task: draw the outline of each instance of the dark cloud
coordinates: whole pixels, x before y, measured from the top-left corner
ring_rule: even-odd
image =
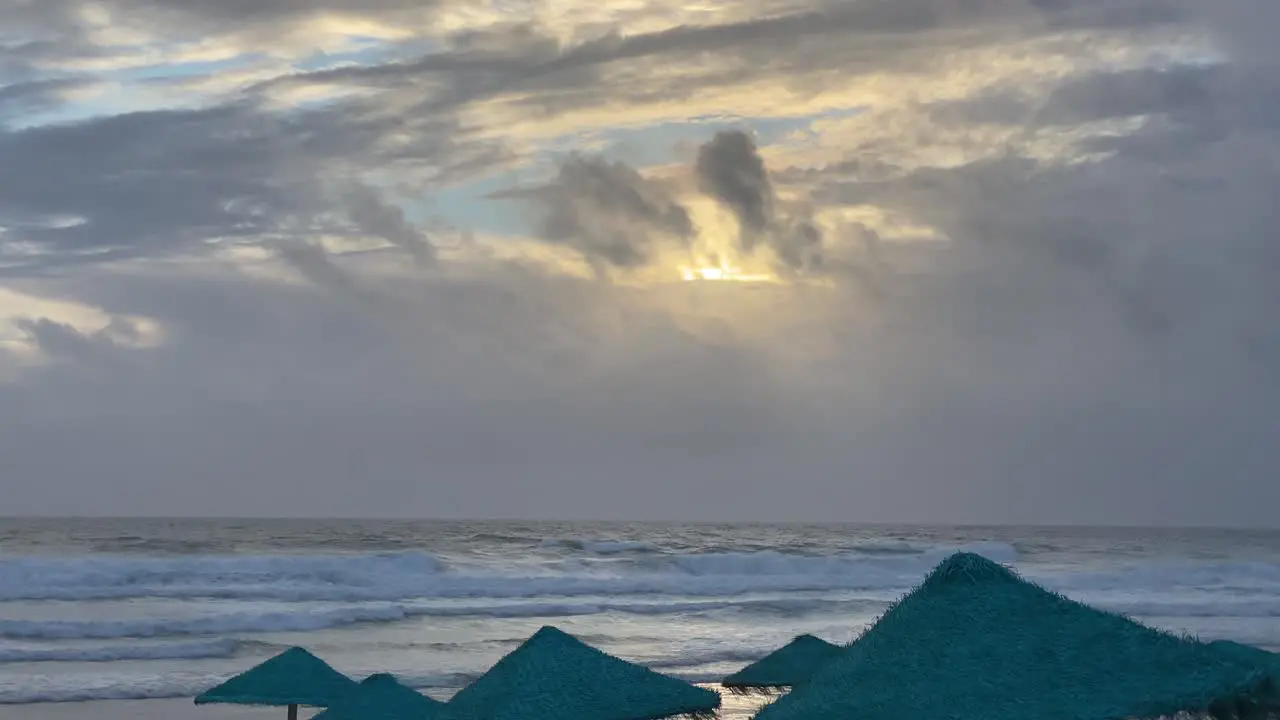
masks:
[[[751,251],[756,241],[773,222],[774,192],[758,150],[753,139],[742,131],[721,131],[699,149],[696,164],[696,174],[702,189],[728,206],[737,215],[743,231],[742,243],[744,250]]]
[[[686,245],[695,231],[686,209],[660,183],[645,178],[625,163],[574,155],[561,163],[557,177],[548,185],[533,192],[531,196],[546,208],[541,233],[549,241],[565,244],[583,253],[586,258],[622,268],[639,266],[651,260],[656,247],[664,241],[675,243],[677,247]]]
[[[0,123],[11,117],[52,110],[65,102],[66,93],[90,85],[92,81],[76,78],[61,78],[57,79],[31,80],[6,85],[0,84]],[[4,72],[0,69],[0,79],[4,78]]]
[[[104,493],[92,492],[96,502],[162,504],[179,499],[175,472],[186,462],[197,463],[182,479],[227,474],[227,499],[283,476],[309,477],[308,496],[333,500],[361,467],[369,471],[366,489],[384,499],[360,508],[361,515],[419,482],[442,489],[435,512],[463,514],[489,513],[468,485],[526,504],[532,513],[553,514],[559,505],[578,512],[635,482],[639,507],[659,512],[648,492],[666,496],[690,482],[687,468],[711,466],[721,457],[751,452],[751,444],[777,431],[773,412],[751,388],[759,373],[741,349],[707,346],[626,297],[591,285],[512,275],[500,284],[381,285],[396,305],[352,305],[343,296],[317,287],[156,277],[126,286],[101,281],[82,284],[81,295],[118,310],[166,308],[157,318],[182,339],[151,351],[131,354],[108,376],[87,375],[79,366],[49,366],[17,387],[0,387],[5,408],[26,407],[26,413],[0,413],[6,467],[24,464],[40,444],[75,431],[80,458],[93,458]],[[639,473],[617,474],[619,464],[645,465],[656,454],[674,471],[668,480],[642,482]],[[86,465],[69,457],[41,465],[40,477],[59,477],[64,491]],[[209,496],[207,511],[243,512]],[[547,488],[581,488],[571,500]],[[266,513],[297,512],[280,503]]]
[[[19,380],[0,385],[0,446],[8,511],[603,516],[929,521],[1275,523],[1274,435],[1280,403],[1276,220],[1278,91],[1271,3],[1126,0],[912,0],[813,5],[798,13],[743,9],[740,21],[642,32],[571,28],[588,42],[566,43],[526,24],[443,37],[431,53],[403,62],[307,73],[259,85],[231,103],[0,132],[0,223],[6,230],[3,262],[40,264],[46,275],[5,279],[38,295],[89,303],[118,319],[98,333],[40,314],[12,323],[19,339],[51,363],[14,370]],[[879,72],[900,79],[913,93],[868,92],[865,129],[814,166],[786,168],[787,147],[767,167],[750,134],[713,136],[686,171],[740,219],[747,247],[769,248],[784,269],[823,272],[823,284],[688,283],[639,289],[573,280],[514,263],[435,261],[430,273],[377,274],[372,261],[403,254],[429,262],[436,243],[396,203],[510,163],[531,142],[483,125],[493,109],[552,119],[558,111],[674,102],[766,78],[802,97]],[[605,268],[639,268],[697,234],[676,190],[630,166],[577,154],[547,187],[519,194],[544,211],[542,235]],[[55,98],[48,62],[109,59],[68,3],[0,3],[0,18],[38,40],[3,46],[0,67],[11,98]],[[407,5],[115,1],[104,6],[157,28],[268,39],[328,8],[394,18]],[[1163,39],[1211,35],[1224,59],[1142,70],[1087,69],[1169,23],[1185,23]],[[819,211],[856,206],[931,228],[950,239],[919,249],[857,222],[832,226]],[[989,69],[1046,45],[1048,76],[986,84],[964,73],[964,52],[977,51]],[[252,276],[193,259],[211,242],[266,246],[276,257]],[[343,82],[366,94],[279,110],[272,93]],[[954,67],[980,89],[956,103],[928,95],[929,74]],[[394,252],[330,254],[317,236],[384,237]],[[121,317],[150,317],[164,332],[153,348]],[[1080,139],[1088,122],[1126,119],[1106,136]],[[897,273],[894,260],[911,250],[925,270]],[[346,179],[391,176],[393,181],[345,190]],[[869,304],[849,279],[879,288]],[[280,265],[310,282],[280,282]]]
[[[519,94],[519,105],[543,116],[596,105],[604,100],[641,106],[659,99],[689,98],[715,87],[735,86],[763,72],[790,76],[816,90],[821,88],[820,70],[831,70],[843,76],[925,66],[948,52],[987,43],[1073,29],[1122,32],[1166,25],[1178,19],[1174,0],[1075,0],[1050,4],[1025,0],[922,0],[842,3],[817,0],[811,9],[728,22],[678,26],[652,32],[621,33],[616,31],[569,45],[519,24],[483,36],[484,43],[468,32],[455,47],[404,61],[302,73],[270,82],[295,85],[342,83],[391,89],[430,87],[433,92],[414,111],[434,113],[505,94]],[[624,71],[630,81],[622,84],[606,82],[605,70]],[[662,69],[680,64],[686,71],[674,75]]]
[[[345,210],[358,229],[381,238],[407,253],[420,264],[432,262],[436,259],[436,248],[423,231],[406,221],[403,210],[384,201],[374,189],[361,184],[351,184],[343,189],[340,194]]]
[[[210,240],[255,241],[262,236],[326,232],[344,234],[344,228],[328,220],[328,169],[339,163],[346,171],[397,164],[415,191],[424,193],[506,163],[509,158],[497,144],[448,133],[449,120],[423,119],[409,142],[388,143],[388,139],[416,126],[393,118],[361,117],[365,108],[349,103],[288,115],[268,111],[246,101],[203,109],[132,113],[74,123],[0,132],[0,217],[21,219],[21,238],[54,250],[80,254],[84,262],[202,248]],[[436,253],[427,236],[404,219],[402,212],[368,190],[355,187],[338,192],[340,206],[359,232],[382,237],[424,263]]]
[[[1198,114],[1211,110],[1216,101],[1212,96],[1226,70],[1219,66],[1182,66],[1173,68],[1141,69],[1115,73],[1091,75],[1070,81],[1059,87],[1049,98],[1036,119],[1041,123],[1066,125],[1108,119],[1156,114]]]
[[[776,230],[772,240],[772,245],[779,260],[787,267],[798,269],[805,268],[816,271],[822,270],[822,251],[823,235],[821,230],[809,220],[793,220]]]
[[[281,243],[277,249],[279,256],[306,278],[315,284],[336,289],[349,289],[353,283],[353,278],[333,261],[323,247],[311,242],[298,239]]]
[[[7,159],[0,167],[0,215],[35,218],[75,218],[78,224],[30,229],[24,233],[30,240],[59,250],[76,251],[97,248],[126,248],[135,252],[172,250],[199,243],[212,236],[241,236],[263,232],[276,219],[252,206],[283,214],[297,203],[290,189],[302,180],[291,174],[308,163],[305,155],[288,155],[289,145],[280,142],[275,129],[244,107],[222,107],[209,110],[158,112],[123,115],[85,123],[0,132],[0,155]]]
[[[110,347],[112,343],[107,331],[86,335],[67,324],[54,321],[47,318],[24,318],[16,321],[15,326],[21,331],[27,334],[33,345],[40,350],[56,357],[84,358],[104,346]]]
[[[1060,316],[1066,296],[1077,296],[1078,322],[1115,323],[1129,336],[1167,353],[1195,355],[1200,363],[1183,366],[1175,383],[1217,382],[1223,374],[1235,374],[1240,388],[1270,397],[1278,378],[1272,369],[1277,335],[1267,309],[1280,303],[1272,278],[1280,269],[1280,252],[1273,234],[1277,216],[1268,198],[1279,189],[1280,174],[1273,170],[1280,146],[1273,119],[1279,107],[1275,72],[1260,70],[1269,63],[1249,34],[1214,21],[1208,27],[1221,40],[1226,61],[1200,62],[1152,69],[1084,74],[1059,84],[1037,103],[998,93],[931,108],[932,121],[957,129],[969,122],[1001,124],[1051,136],[1084,122],[1141,117],[1142,125],[1087,141],[1080,148],[1096,154],[1089,162],[1063,163],[1024,156],[1013,143],[1001,155],[951,168],[918,168],[840,180],[818,192],[827,200],[873,203],[928,222],[965,249],[964,257],[986,268],[971,274],[975,283],[994,283],[1009,275],[1028,278],[1020,287],[1015,318],[1048,333],[1068,322]],[[1080,303],[1102,301],[1108,312],[1093,317]],[[832,175],[855,176],[857,169],[832,165]],[[993,318],[989,306],[970,310]],[[1241,50],[1230,39],[1245,36]],[[1112,347],[1129,341],[1112,338]],[[1208,355],[1200,347],[1217,348]]]
[[[793,269],[819,270],[822,263],[822,231],[808,219],[802,217],[780,216],[777,210],[778,201],[763,160],[753,139],[743,131],[721,131],[699,148],[694,170],[700,189],[725,205],[737,216],[740,228],[739,244],[744,252],[751,253],[759,243],[769,246],[783,266]]]

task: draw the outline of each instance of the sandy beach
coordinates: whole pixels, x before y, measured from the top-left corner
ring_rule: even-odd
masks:
[[[283,708],[262,708],[221,705],[196,707],[190,699],[144,700],[75,702],[0,706],[0,720],[284,720],[286,714]],[[746,720],[766,699],[756,696],[741,696],[724,693],[721,717],[727,720]],[[314,714],[315,710],[303,710],[299,715],[304,720]]]
[[[196,707],[190,699],[159,699],[154,700],[97,701],[87,702],[47,703],[13,706],[0,706],[0,717],[4,720],[140,720],[282,720],[286,717],[285,709],[265,708],[250,708],[230,706]],[[301,718],[308,718],[316,711],[304,711],[299,714]]]

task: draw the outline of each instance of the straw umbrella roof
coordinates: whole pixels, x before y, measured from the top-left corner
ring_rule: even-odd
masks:
[[[1148,628],[1120,615],[1102,612],[1038,587],[1001,566],[975,554],[959,553],[942,562],[920,585],[889,610],[869,631],[799,686],[755,715],[757,720],[1081,720],[1170,717],[1183,711],[1221,717],[1256,717],[1280,709],[1280,693],[1266,663],[1243,653]]]
[[[325,710],[314,716],[311,720],[433,720],[441,715],[444,703],[422,694],[402,684],[392,674],[380,673],[369,676],[354,689],[333,703]]]
[[[1227,640],[1216,640],[1209,643],[1210,646],[1215,648],[1234,657],[1250,662],[1258,663],[1271,669],[1275,672],[1280,673],[1280,655],[1257,647]]]
[[[726,677],[721,682],[722,686],[734,692],[743,693],[754,691],[769,692],[796,685],[838,654],[842,648],[808,633],[796,637],[790,642],[753,663]]]
[[[711,715],[720,704],[719,693],[699,687],[609,655],[551,626],[545,626],[450,700],[445,709],[446,720],[561,720],[573,717],[595,720],[653,720],[680,715]]]
[[[300,705],[324,708],[358,686],[356,682],[335,670],[321,659],[301,647],[294,647],[208,690],[195,698],[195,704],[223,703],[248,705],[281,706]]]

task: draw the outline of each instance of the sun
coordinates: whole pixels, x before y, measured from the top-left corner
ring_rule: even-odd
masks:
[[[680,266],[678,269],[683,280],[692,282],[699,281],[744,282],[769,282],[774,280],[773,276],[768,274],[744,272],[741,268],[723,264],[718,266]]]

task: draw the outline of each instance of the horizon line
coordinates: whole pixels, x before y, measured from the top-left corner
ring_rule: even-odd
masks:
[[[779,526],[838,526],[853,527],[978,529],[984,528],[1020,529],[1179,530],[1226,530],[1242,532],[1280,532],[1280,525],[1265,526],[1209,524],[1160,524],[1032,522],[963,522],[959,523],[876,520],[782,520],[744,519],[740,520],[624,519],[601,519],[499,516],[479,517],[379,516],[330,516],[314,515],[278,516],[170,515],[123,515],[45,514],[9,515],[0,514],[0,521],[44,520],[49,521],[130,521],[305,522],[411,522],[451,524],[476,523],[507,523],[562,524],[728,526],[766,525]]]

